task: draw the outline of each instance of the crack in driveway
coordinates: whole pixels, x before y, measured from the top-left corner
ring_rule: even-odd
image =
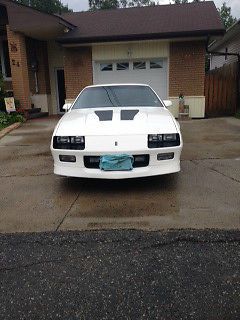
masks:
[[[216,169],[212,168],[208,168],[211,170],[223,176],[232,180],[233,181],[234,181],[238,183],[240,183],[240,180],[236,179],[225,174],[221,172]]]
[[[115,251],[107,252],[104,253],[105,258],[109,255],[114,256],[119,254],[117,248],[121,247],[125,253],[131,253],[132,251],[144,254],[145,251],[150,252],[149,250],[153,249],[162,248],[166,246],[185,244],[225,244],[227,245],[236,243],[236,246],[240,241],[240,233],[237,231],[233,231],[229,230],[227,233],[220,230],[202,230],[197,231],[188,229],[190,230],[170,230],[164,233],[154,232],[140,232],[136,230],[120,231],[119,230],[111,231],[107,230],[103,231],[96,231],[80,233],[81,232],[66,232],[68,233],[57,232],[43,233],[36,235],[31,234],[2,236],[5,238],[20,237],[33,237],[33,241],[16,241],[17,247],[23,249],[19,244],[34,246],[35,250],[38,248],[33,245],[37,244],[41,246],[47,244],[51,247],[61,247],[65,246],[76,247],[76,245],[92,248],[96,252],[102,253],[99,249],[104,247],[102,246],[118,246]],[[57,264],[87,259],[91,256],[90,251],[89,252],[64,258],[46,259],[29,263],[16,265],[12,267],[4,267],[0,268],[0,272],[16,271],[46,264]],[[11,246],[11,239],[6,243],[2,242],[0,238],[0,244]],[[108,236],[115,233],[116,239]],[[57,243],[54,242],[52,238],[54,236],[55,241],[57,237]],[[42,242],[37,238],[43,237]],[[80,237],[80,239],[76,239],[75,237]],[[64,239],[60,239],[63,235]],[[47,237],[47,242],[45,241]]]
[[[72,208],[78,199],[80,195],[80,193],[79,191],[76,197],[65,214],[60,222],[57,227],[55,231],[58,231],[61,226],[66,218],[70,212]]]

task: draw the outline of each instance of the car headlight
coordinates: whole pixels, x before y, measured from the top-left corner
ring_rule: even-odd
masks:
[[[62,149],[79,150],[84,150],[85,148],[85,137],[83,136],[54,136],[53,141],[53,148],[56,149]]]
[[[179,146],[180,144],[180,135],[177,133],[173,133],[175,134],[149,134],[148,137],[148,148],[159,148],[170,147]]]

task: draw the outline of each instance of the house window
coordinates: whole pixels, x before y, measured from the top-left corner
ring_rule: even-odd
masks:
[[[104,63],[100,64],[100,70],[103,71],[112,71],[113,69],[113,65],[109,63]]]
[[[11,78],[11,71],[10,60],[9,55],[8,44],[7,40],[4,40],[0,42],[0,50],[1,66],[1,70],[4,77],[5,78]]]
[[[133,62],[133,69],[135,70],[146,69],[146,62],[144,61],[135,61],[137,62]]]
[[[228,54],[228,48],[225,48],[225,61],[226,61],[228,57],[227,52]]]
[[[156,69],[163,68],[163,61],[161,60],[156,60],[154,61],[150,61],[150,69]]]
[[[128,70],[129,68],[129,63],[127,62],[120,62],[122,63],[117,63],[117,70]]]

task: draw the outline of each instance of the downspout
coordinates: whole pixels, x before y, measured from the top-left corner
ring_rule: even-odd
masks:
[[[206,50],[207,54],[218,56],[236,56],[238,60],[237,63],[237,111],[240,111],[240,54],[238,53],[228,53],[213,51],[209,51],[208,47],[209,43],[209,37],[208,37],[206,45]]]

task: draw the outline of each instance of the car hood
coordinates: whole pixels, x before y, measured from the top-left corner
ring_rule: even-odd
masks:
[[[133,107],[125,107],[118,108],[105,108],[72,110],[64,115],[56,128],[55,135],[67,136],[84,135],[118,135],[139,134],[162,133],[174,133],[178,131],[175,120],[169,111],[162,107],[139,107],[141,108]]]

